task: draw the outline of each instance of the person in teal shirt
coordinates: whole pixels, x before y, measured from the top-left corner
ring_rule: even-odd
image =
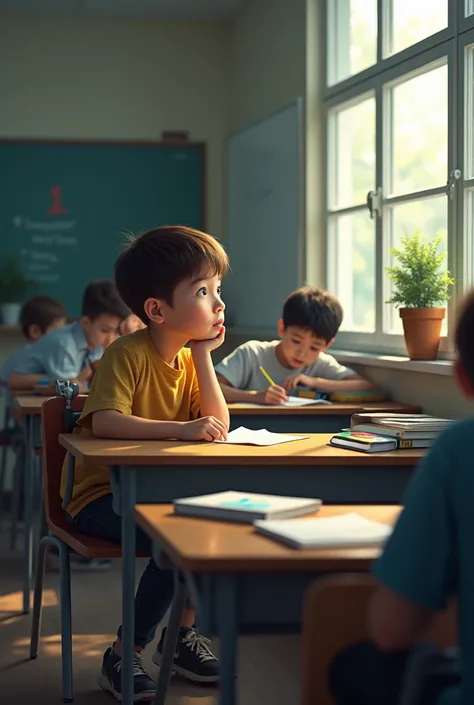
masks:
[[[461,677],[454,677],[447,682],[440,678],[427,684],[421,705],[474,705],[474,536],[474,465],[470,442],[474,435],[474,417],[454,424],[438,438],[423,460],[407,489],[401,514],[380,559],[373,565],[373,573],[380,585],[370,604],[368,619],[372,643],[355,645],[338,655],[332,665],[330,677],[332,689],[337,705],[396,705],[399,701],[399,695],[411,649],[424,638],[436,613],[445,609],[450,598],[457,598]],[[455,377],[464,396],[474,399],[474,292],[470,292],[461,309],[456,330],[457,361],[455,365]]]

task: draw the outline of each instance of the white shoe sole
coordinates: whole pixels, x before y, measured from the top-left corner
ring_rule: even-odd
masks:
[[[113,695],[118,702],[122,703],[122,698],[121,693],[117,692],[113,687],[106,675],[102,671],[98,679],[98,684],[101,689]],[[155,690],[146,692],[134,695],[134,702],[148,702],[152,701],[155,696]]]
[[[172,673],[178,674],[187,680],[191,682],[198,683],[216,683],[220,680],[218,675],[208,676],[203,676],[187,670],[183,668],[175,663],[173,663],[172,669]],[[161,666],[162,654],[156,650],[152,658],[153,663],[154,663],[159,667]]]

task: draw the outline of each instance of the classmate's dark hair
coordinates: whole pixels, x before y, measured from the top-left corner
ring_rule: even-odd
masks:
[[[122,300],[113,281],[106,279],[92,281],[86,288],[83,295],[82,306],[82,315],[87,317],[92,321],[104,314],[118,317],[121,321],[131,313]]]
[[[455,344],[459,361],[473,388],[474,388],[474,290],[472,290],[465,298],[460,307],[457,320],[455,335]]]
[[[296,290],[289,295],[284,303],[282,316],[284,327],[295,326],[311,331],[317,338],[321,338],[327,342],[334,338],[338,331],[343,319],[343,309],[338,299],[328,292],[314,287],[305,286]]]
[[[22,306],[19,319],[21,330],[25,337],[29,339],[30,327],[37,324],[42,334],[56,321],[63,318],[67,320],[67,311],[61,302],[51,297],[44,295],[37,295],[27,300]]]
[[[173,293],[178,284],[185,279],[201,275],[223,277],[228,270],[228,258],[222,246],[212,236],[186,226],[162,226],[147,231],[135,237],[130,236],[123,251],[119,256],[115,265],[115,279],[120,295],[132,312],[148,325],[148,319],[144,311],[145,301],[150,298],[162,299],[171,307],[173,303]]]

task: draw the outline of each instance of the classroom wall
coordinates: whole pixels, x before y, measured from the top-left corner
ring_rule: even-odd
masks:
[[[324,241],[322,162],[322,109],[323,68],[320,58],[320,47],[323,39],[322,6],[321,0],[250,0],[234,23],[232,31],[230,85],[230,130],[235,132],[275,111],[298,97],[304,98],[304,154],[305,188],[302,196],[304,207],[304,227],[307,234],[306,255],[306,280],[323,285],[325,276]]]
[[[5,15],[0,18],[0,137],[90,138],[107,139],[157,139],[163,130],[188,130],[191,139],[207,141],[207,228],[219,237],[223,235],[223,197],[222,148],[229,126],[229,48],[230,24],[221,22],[137,21],[108,18],[63,18]]]
[[[234,23],[232,31],[231,48],[231,73],[230,124],[231,132],[236,131],[288,103],[298,96],[304,96],[306,73],[305,67],[306,57],[305,28],[306,24],[306,0],[251,0]]]

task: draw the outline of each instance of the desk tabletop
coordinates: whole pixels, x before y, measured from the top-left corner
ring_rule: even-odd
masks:
[[[318,571],[325,572],[367,571],[380,553],[380,547],[325,549],[293,549],[256,533],[252,525],[175,516],[171,505],[136,505],[135,510],[136,521],[147,534],[161,545],[172,560],[180,569],[214,572]],[[335,506],[322,506],[316,517],[326,517],[355,512],[375,521],[394,524],[400,511],[400,506]]]
[[[228,404],[229,411],[232,416],[282,416],[350,416],[357,413],[381,413],[385,412],[390,413],[402,413],[415,414],[421,412],[421,407],[401,403],[393,401],[360,403],[359,404],[351,403],[316,404],[299,407],[289,407],[281,405],[276,406],[254,405],[243,403],[232,403]]]
[[[76,457],[84,458],[91,462],[107,465],[197,465],[217,466],[228,465],[238,465],[273,466],[277,465],[310,466],[381,466],[412,466],[417,464],[425,451],[417,449],[401,450],[379,453],[370,453],[356,452],[330,446],[328,443],[333,434],[308,434],[300,440],[263,447],[202,442],[168,441],[130,441],[98,439],[89,434],[63,434],[59,436],[59,443]]]
[[[12,401],[13,408],[16,408],[22,415],[41,415],[41,409],[45,401],[51,397],[46,397],[43,395],[37,395],[30,392],[25,394],[19,393],[14,395]]]

